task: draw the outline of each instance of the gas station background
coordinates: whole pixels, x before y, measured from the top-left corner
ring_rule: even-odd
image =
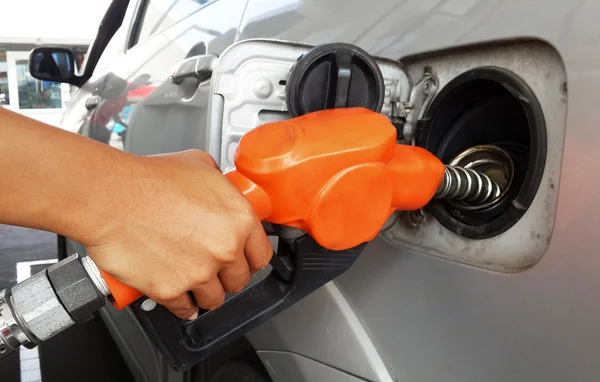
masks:
[[[62,46],[73,50],[79,66],[84,58],[89,46],[92,42],[102,17],[110,2],[109,0],[82,1],[78,0],[56,0],[43,2],[32,0],[22,0],[16,1],[0,0],[4,15],[22,15],[22,17],[5,17],[0,25],[0,107],[4,107],[36,119],[55,125],[59,123],[65,104],[69,100],[72,89],[69,85],[36,80],[28,74],[28,54],[34,47],[46,45]]]

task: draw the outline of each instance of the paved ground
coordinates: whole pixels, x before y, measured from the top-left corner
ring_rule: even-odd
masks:
[[[0,288],[5,288],[12,285],[16,282],[16,274],[15,263],[23,261],[29,261],[51,259],[55,259],[57,255],[57,250],[56,235],[51,233],[23,228],[10,226],[0,225]]]

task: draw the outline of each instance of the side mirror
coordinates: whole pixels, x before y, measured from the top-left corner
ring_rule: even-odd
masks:
[[[65,48],[55,47],[41,47],[32,50],[29,57],[29,71],[31,76],[42,81],[47,81],[72,84],[77,85],[80,83],[80,78],[75,73],[75,63],[73,54],[71,50]]]

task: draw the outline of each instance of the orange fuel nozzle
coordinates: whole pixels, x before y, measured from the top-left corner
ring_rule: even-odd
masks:
[[[284,121],[264,124],[245,134],[240,141],[234,158],[236,169],[225,174],[247,198],[262,221],[297,227],[311,235],[322,247],[333,250],[342,250],[354,247],[375,237],[389,216],[396,210],[413,210],[421,208],[433,198],[444,177],[445,167],[435,156],[422,148],[396,144],[396,129],[385,116],[363,108],[350,108],[319,111]],[[102,273],[112,296],[115,307],[122,309],[140,297],[141,293],[121,283],[109,274]]]
[[[261,220],[300,228],[309,234],[323,247],[334,250],[348,249],[374,238],[394,210],[413,210],[421,208],[431,200],[443,179],[445,168],[441,161],[428,151],[418,147],[396,144],[396,129],[384,115],[361,108],[323,110],[288,120],[265,124],[247,133],[240,141],[234,158],[236,169],[225,174],[249,199]]]

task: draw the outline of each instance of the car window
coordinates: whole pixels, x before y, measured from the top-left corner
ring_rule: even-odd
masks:
[[[141,6],[136,20],[128,47],[130,48],[144,41],[151,36],[167,28],[199,10],[206,4],[217,0],[144,0]]]

